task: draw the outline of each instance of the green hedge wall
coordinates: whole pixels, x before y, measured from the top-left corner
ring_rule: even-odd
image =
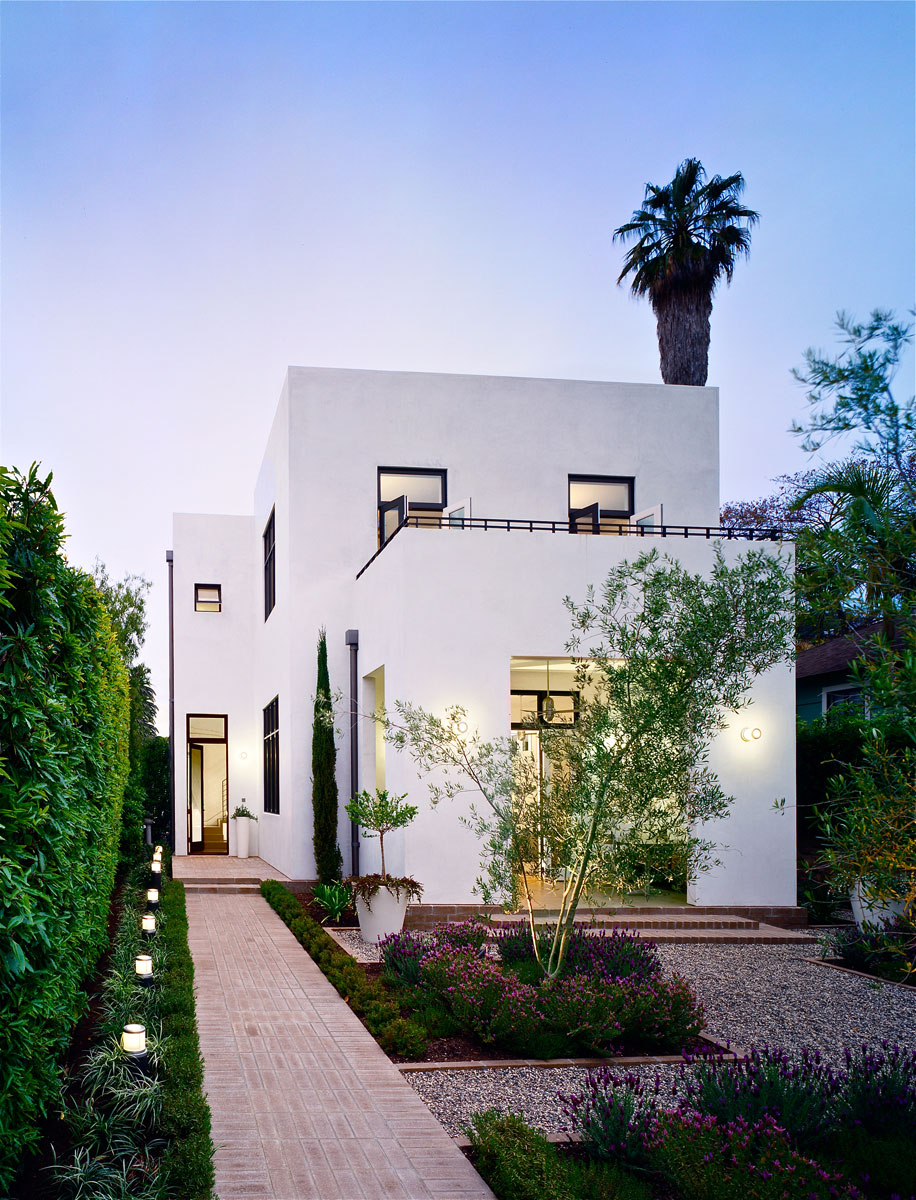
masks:
[[[20,1157],[38,1139],[38,1123],[56,1094],[57,1062],[85,1005],[81,985],[107,942],[106,922],[117,862],[122,796],[127,774],[128,695],[126,671],[106,612],[90,576],[69,566],[62,552],[63,521],[46,480],[33,467],[26,476],[0,468],[0,807],[0,1195],[5,1192]]]

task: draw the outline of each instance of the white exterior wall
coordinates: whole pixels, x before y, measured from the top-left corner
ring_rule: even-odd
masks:
[[[384,665],[387,702],[407,698],[432,708],[464,702],[487,736],[509,732],[509,659],[514,655],[562,655],[569,630],[561,596],[600,582],[610,563],[646,545],[619,538],[500,532],[403,529],[357,582],[355,575],[376,551],[377,467],[445,467],[449,503],[470,497],[474,516],[566,521],[568,474],[635,476],[635,511],[663,503],[666,524],[708,526],[718,523],[718,395],[712,388],[290,368],[254,494],[252,519],[175,517],[176,730],[181,761],[186,711],[230,712],[230,803],[234,807],[238,779],[256,799],[260,855],[293,878],[313,878],[310,746],[318,629],[326,625],[332,688],[348,691],[349,659],[343,632],[360,629],[360,678]],[[787,670],[758,684],[759,704],[773,709],[773,735],[741,755],[724,749],[716,763],[724,787],[744,796],[729,823],[730,858],[721,872],[701,879],[695,899],[700,903],[794,904],[794,829],[761,816],[762,804],[794,793],[792,678]],[[403,834],[391,835],[390,869],[414,874],[427,888],[427,901],[466,902],[477,870],[477,844],[459,822],[457,808],[429,813],[424,802],[420,818]],[[249,595],[247,626],[226,619],[218,632],[201,639],[199,620],[229,615],[179,614],[179,576],[192,582],[245,583]],[[260,748],[262,709],[275,695],[280,697],[280,814],[263,814]],[[262,532],[273,506],[276,526],[277,603],[268,621],[263,620]],[[388,751],[386,783],[391,789],[426,795],[409,766]],[[707,542],[667,542],[693,570],[709,562]],[[362,732],[361,786],[374,787],[372,736]],[[345,734],[337,747],[341,802],[349,792],[349,750]],[[186,785],[183,769],[176,774],[176,827],[184,831]],[[240,774],[236,732],[251,740],[247,775]],[[349,865],[349,824],[342,814],[339,836],[346,869]],[[767,765],[767,774],[749,777],[745,766],[756,752]],[[377,841],[362,844],[362,870],[377,862]],[[218,562],[206,558],[208,542],[220,547]]]

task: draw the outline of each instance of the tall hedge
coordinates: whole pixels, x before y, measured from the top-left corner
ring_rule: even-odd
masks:
[[[312,738],[312,771],[313,843],[318,880],[322,883],[330,883],[341,878],[342,860],[337,837],[339,799],[336,778],[336,757],[327,656],[326,633],[323,628],[320,632],[317,653],[317,679]]]
[[[42,479],[34,465],[26,476],[0,467],[0,904],[0,1194],[6,1194],[20,1157],[38,1139],[38,1124],[56,1095],[57,1063],[86,1004],[81,986],[107,942],[106,923],[117,863],[122,797],[128,769],[128,677],[106,612],[90,576],[69,566],[62,551],[63,520],[50,489],[51,476]]]

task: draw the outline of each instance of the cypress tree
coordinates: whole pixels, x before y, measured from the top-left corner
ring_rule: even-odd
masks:
[[[321,628],[318,643],[317,678],[312,739],[312,775],[313,843],[318,881],[327,884],[341,879],[342,859],[337,840],[338,807],[339,803],[336,776],[336,750],[333,724],[331,720],[331,696],[327,658],[326,631]]]

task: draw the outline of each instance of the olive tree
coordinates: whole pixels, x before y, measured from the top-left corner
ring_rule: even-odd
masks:
[[[708,765],[708,745],[715,734],[746,704],[753,677],[793,655],[793,623],[787,562],[781,554],[752,549],[729,565],[718,547],[708,574],[690,573],[676,560],[653,551],[613,567],[600,589],[590,589],[582,601],[565,598],[574,631],[566,648],[576,661],[577,719],[562,731],[540,727],[543,748],[553,767],[554,785],[533,804],[537,779],[513,738],[484,741],[468,728],[466,709],[454,705],[441,718],[405,701],[384,717],[388,742],[410,754],[421,772],[430,776],[432,802],[473,789],[483,801],[473,803],[468,821],[480,839],[483,871],[476,884],[485,901],[525,902],[535,952],[547,976],[560,974],[578,904],[591,890],[613,886],[623,864],[654,846],[681,864],[689,879],[713,864],[715,845],[695,832],[706,822],[727,817],[732,801]],[[561,888],[560,912],[551,946],[543,954],[534,935],[535,916],[530,877],[533,838],[546,835],[552,849],[549,871]]]

